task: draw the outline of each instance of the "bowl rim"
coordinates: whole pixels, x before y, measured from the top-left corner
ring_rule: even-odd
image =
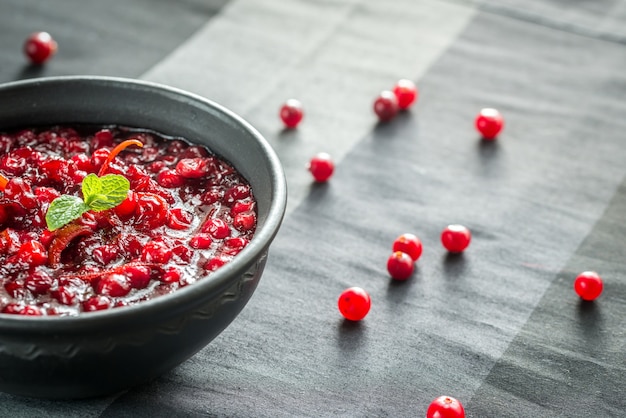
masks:
[[[203,294],[209,295],[224,289],[236,282],[243,273],[265,254],[278,231],[285,214],[287,199],[287,186],[284,171],[279,158],[267,140],[244,118],[222,105],[198,94],[164,84],[136,79],[120,77],[81,75],[44,77],[15,81],[0,84],[0,96],[10,91],[36,88],[43,85],[74,83],[86,83],[98,85],[137,88],[159,95],[179,98],[210,107],[244,129],[260,146],[268,165],[272,190],[270,204],[264,224],[255,233],[249,244],[228,263],[210,275],[210,279],[203,279],[165,295],[133,305],[72,316],[30,316],[6,314],[0,313],[0,332],[23,332],[34,331],[47,333],[78,332],[82,330],[97,330],[100,325],[109,325],[113,322],[122,324],[145,323],[145,318],[173,318],[177,315],[166,315],[166,313],[190,309],[204,299]]]

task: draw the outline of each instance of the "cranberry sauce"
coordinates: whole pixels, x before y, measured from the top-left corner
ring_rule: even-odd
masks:
[[[2,313],[29,315],[76,315],[80,313],[130,305],[172,292],[207,276],[228,262],[248,244],[256,229],[256,206],[250,186],[232,166],[217,157],[204,147],[192,145],[180,138],[169,138],[151,131],[116,126],[102,127],[56,127],[29,129],[0,135],[0,174],[8,181],[0,194],[0,309]],[[106,174],[121,174],[130,181],[130,189],[126,199],[114,208],[98,212],[89,210],[79,218],[52,232],[47,227],[45,216],[52,201],[63,194],[82,197],[81,182],[90,173],[98,174],[116,144],[131,138],[139,140],[144,147],[132,146],[125,149],[106,166]]]

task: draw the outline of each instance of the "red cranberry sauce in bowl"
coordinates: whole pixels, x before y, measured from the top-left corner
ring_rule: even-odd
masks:
[[[236,256],[250,241],[256,229],[256,202],[249,184],[230,164],[214,155],[205,147],[190,144],[182,138],[170,138],[152,131],[118,126],[87,126],[80,125],[28,129],[0,134],[0,291],[0,313],[45,316],[74,316],[82,313],[130,305],[169,293],[206,277]],[[109,200],[117,193],[118,201]]]

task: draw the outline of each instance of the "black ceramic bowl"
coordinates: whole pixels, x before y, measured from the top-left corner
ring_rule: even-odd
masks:
[[[266,140],[244,120],[217,104],[187,92],[151,83],[125,79],[98,77],[53,77],[0,85],[0,131],[14,128],[56,124],[114,124],[151,129],[168,135],[184,137],[193,142],[206,145],[215,153],[231,163],[250,183],[257,200],[258,222],[256,233],[250,244],[229,263],[207,278],[172,293],[133,306],[84,314],[74,317],[34,317],[0,314],[0,391],[26,396],[50,398],[80,398],[110,394],[152,379],[184,361],[205,346],[231,323],[251,297],[261,277],[270,244],[281,225],[286,203],[286,185],[281,164]]]

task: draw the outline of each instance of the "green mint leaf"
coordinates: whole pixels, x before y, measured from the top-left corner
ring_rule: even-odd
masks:
[[[46,214],[46,222],[49,230],[53,231],[80,217],[84,213],[90,209],[79,197],[67,195],[63,195],[53,200],[50,205]]]
[[[101,193],[102,186],[101,182],[101,178],[96,175],[92,173],[87,175],[83,180],[82,185],[82,191],[85,202],[89,203],[90,197]]]
[[[124,176],[111,174],[100,177],[90,174],[83,181],[83,195],[86,203],[92,211],[101,211],[109,209],[117,206],[126,199],[130,188],[130,182]]]

